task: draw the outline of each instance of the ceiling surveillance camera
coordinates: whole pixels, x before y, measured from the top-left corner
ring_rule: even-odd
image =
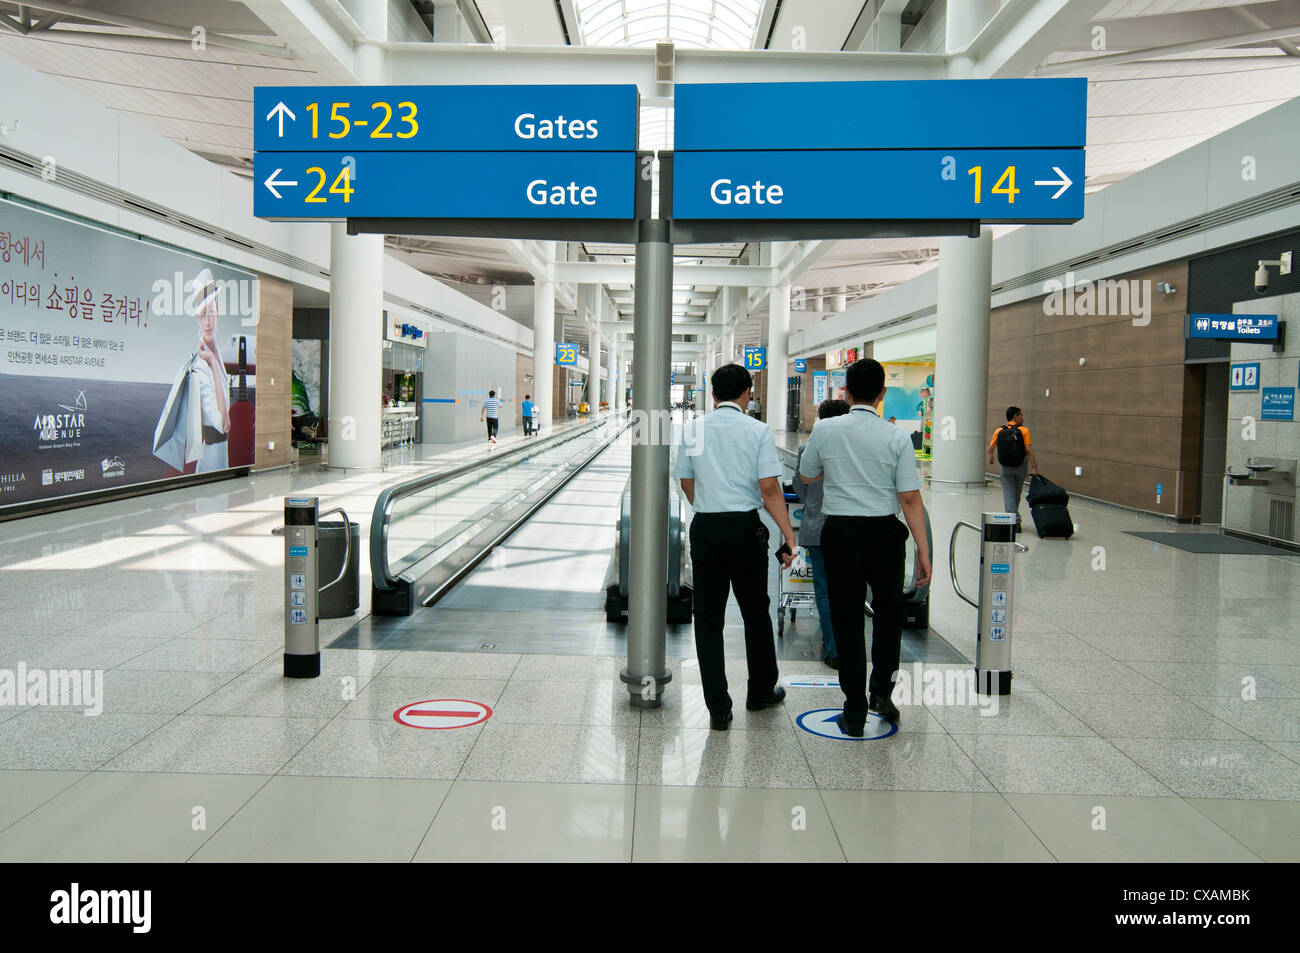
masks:
[[[1254,289],[1257,294],[1263,294],[1267,292],[1269,283],[1269,276],[1267,268],[1262,260],[1259,264],[1254,276]]]

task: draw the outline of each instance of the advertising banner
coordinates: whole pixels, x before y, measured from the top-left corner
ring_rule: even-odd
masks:
[[[253,464],[254,459],[257,283],[249,273],[5,201],[0,201],[0,507]]]

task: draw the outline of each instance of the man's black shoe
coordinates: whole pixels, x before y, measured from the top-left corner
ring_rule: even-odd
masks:
[[[837,670],[839,669],[839,661],[837,657],[828,657],[824,659],[824,663],[832,669]]]
[[[733,719],[733,713],[727,712],[725,716],[711,715],[710,720],[710,727],[712,730],[725,731],[729,729],[729,724]]]
[[[849,725],[842,712],[836,719],[836,723],[843,734],[852,737],[863,737],[865,730],[865,724],[860,724],[856,726]]]
[[[784,687],[778,685],[767,698],[747,699],[746,705],[746,709],[750,711],[755,711],[780,704],[784,700],[786,693]]]
[[[875,712],[886,720],[896,725],[899,723],[900,713],[890,697],[873,694],[869,694],[868,705],[869,710]]]

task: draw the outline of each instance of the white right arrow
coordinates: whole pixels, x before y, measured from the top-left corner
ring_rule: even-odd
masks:
[[[297,118],[282,100],[267,114],[266,119],[269,120],[278,115],[278,137],[283,137],[283,132],[284,118],[286,113],[292,122]]]
[[[296,180],[291,181],[287,180],[281,180],[277,181],[276,177],[283,169],[277,168],[263,183],[272,193],[278,199],[283,198],[278,190],[277,192],[276,186],[295,186],[298,184]]]
[[[1072,185],[1072,180],[1058,167],[1052,166],[1053,170],[1060,178],[1057,180],[1037,180],[1033,183],[1037,186],[1054,186],[1059,185],[1060,187],[1052,197],[1053,200],[1057,198]]]

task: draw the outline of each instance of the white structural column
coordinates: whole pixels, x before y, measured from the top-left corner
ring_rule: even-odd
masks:
[[[763,411],[764,418],[773,431],[784,431],[787,426],[786,416],[788,399],[788,358],[789,346],[791,285],[785,284],[772,288],[769,299],[769,317],[768,340],[765,368],[766,387]]]
[[[587,400],[590,412],[594,413],[598,407],[600,398],[601,360],[601,340],[599,334],[599,324],[596,314],[591,314],[592,320],[588,330],[588,373]]]
[[[610,410],[618,412],[621,408],[618,398],[618,363],[617,348],[615,340],[611,338],[608,343],[607,356],[608,365],[607,370],[606,400]]]
[[[829,296],[828,305],[824,310],[831,313],[841,313],[847,308],[847,289],[843,286],[838,286],[832,289],[833,293]]]
[[[985,468],[985,433],[987,400],[992,248],[992,232],[984,228],[978,238],[950,237],[940,238],[937,301],[935,391],[932,451],[932,480],[937,483],[983,483]],[[958,4],[948,4],[945,40],[947,51],[963,50],[998,10],[998,0],[971,0]],[[951,78],[968,78],[973,70],[973,60],[958,55],[948,63]]]
[[[555,338],[554,330],[555,314],[555,286],[553,281],[539,278],[535,281],[533,325],[533,394],[537,409],[537,415],[543,425],[549,427],[553,422],[552,396],[554,380]]]
[[[933,481],[940,483],[983,483],[985,468],[985,434],[987,401],[992,249],[992,231],[983,229],[979,238],[949,237],[940,238],[938,275],[933,462]]]
[[[381,416],[383,320],[383,235],[348,236],[345,223],[331,224],[330,367],[328,448],[330,465],[347,468],[379,467],[381,461]]]
[[[331,224],[330,355],[329,464],[346,468],[379,467],[382,458],[381,409],[382,378],[384,235],[348,236],[345,223]],[[357,49],[356,71],[359,81],[366,84],[382,83],[386,74],[385,49],[373,44],[360,44]],[[387,38],[387,4],[369,4],[358,17],[358,24],[368,36],[382,41]]]

